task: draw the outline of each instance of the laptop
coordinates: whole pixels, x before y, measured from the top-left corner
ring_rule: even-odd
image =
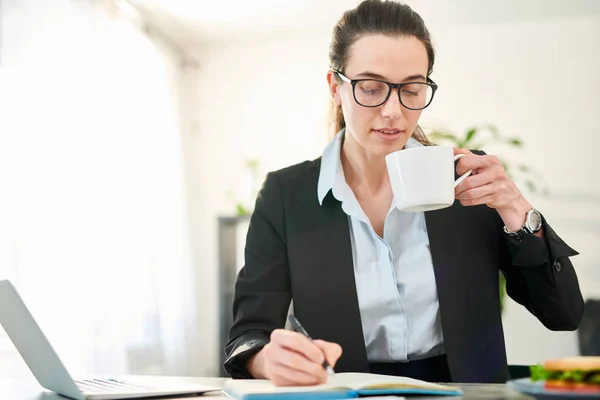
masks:
[[[155,379],[150,377],[130,378],[136,381],[124,379],[118,377],[73,379],[63,364],[29,311],[13,285],[9,280],[0,280],[0,323],[32,372],[41,386],[58,394],[78,400],[104,400],[181,395],[199,395],[207,392],[222,390],[218,387],[206,386],[167,378]]]

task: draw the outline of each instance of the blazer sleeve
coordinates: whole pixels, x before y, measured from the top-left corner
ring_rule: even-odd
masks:
[[[233,325],[229,333],[229,340],[225,348],[226,360],[223,367],[233,378],[252,378],[246,368],[246,361],[268,343],[271,332],[275,329],[284,327],[291,299],[290,282],[285,229],[284,207],[280,183],[276,173],[269,173],[257,197],[255,208],[250,220],[245,249],[245,264],[237,277],[233,306]]]
[[[543,218],[542,228],[544,232],[544,239],[533,235],[527,235],[520,242],[501,234],[503,263],[502,269],[506,279],[506,286],[507,294],[514,300],[527,308],[546,327],[551,330],[573,330],[577,329],[583,314],[584,303],[575,271],[569,257],[579,254],[566,244]],[[495,212],[498,228],[502,231],[504,224],[499,215]]]

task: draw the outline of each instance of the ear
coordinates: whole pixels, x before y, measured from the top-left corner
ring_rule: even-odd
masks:
[[[341,104],[341,100],[339,92],[340,86],[338,82],[337,78],[333,71],[329,70],[327,74],[327,80],[329,85],[330,93],[332,97],[333,101],[336,106],[340,106]]]

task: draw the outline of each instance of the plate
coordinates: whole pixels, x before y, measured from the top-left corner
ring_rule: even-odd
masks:
[[[590,393],[584,393],[567,391],[556,389],[546,389],[544,386],[545,381],[531,381],[530,378],[522,378],[507,381],[507,386],[514,390],[530,395],[538,399],[576,399],[600,399],[600,392]]]

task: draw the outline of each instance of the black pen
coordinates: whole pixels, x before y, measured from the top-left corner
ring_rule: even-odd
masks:
[[[313,341],[313,340],[304,328],[300,323],[295,316],[290,314],[288,318],[294,329],[298,332],[302,334],[306,337],[311,341]],[[325,357],[325,359],[322,365],[326,370],[328,373],[330,377],[334,377],[335,373],[333,369]]]

